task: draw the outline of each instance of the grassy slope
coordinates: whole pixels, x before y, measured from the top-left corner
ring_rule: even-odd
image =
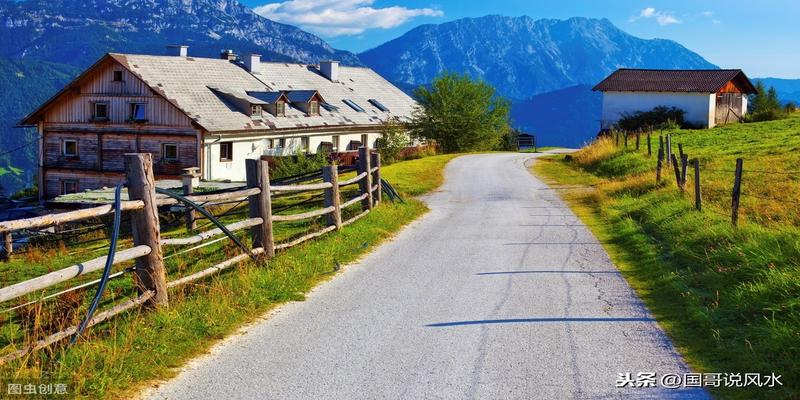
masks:
[[[86,339],[72,347],[41,351],[29,358],[0,367],[0,378],[14,378],[18,380],[43,378],[69,382],[70,393],[89,398],[127,398],[148,381],[172,377],[179,367],[190,358],[207,350],[215,340],[222,339],[244,323],[254,320],[276,305],[286,301],[302,300],[305,293],[318,283],[332,277],[336,262],[343,264],[354,261],[373,246],[390,237],[405,225],[425,212],[424,204],[407,196],[429,192],[442,183],[444,165],[456,155],[443,155],[398,163],[382,168],[383,178],[394,184],[396,189],[407,197],[404,204],[384,203],[364,218],[345,228],[284,252],[268,263],[267,268],[245,263],[218,276],[192,284],[171,293],[169,309],[146,313],[132,312],[89,330]],[[208,264],[204,259],[218,253],[235,254],[234,246],[225,245],[201,250],[190,259],[181,258],[174,267],[184,274],[180,267],[192,264]],[[131,287],[131,282],[127,279],[113,282],[120,287]],[[126,291],[119,291],[119,295],[131,295]],[[71,307],[68,298],[63,307]],[[192,265],[190,270],[199,269]]]
[[[535,172],[554,184],[562,185],[563,194],[576,212],[605,245],[615,262],[670,335],[681,352],[697,370],[705,372],[753,372],[782,374],[784,387],[777,389],[737,389],[715,390],[715,394],[725,398],[797,398],[800,394],[800,273],[800,234],[797,211],[786,200],[798,199],[798,175],[749,173],[747,168],[768,171],[799,170],[800,117],[787,120],[732,126],[704,131],[675,132],[672,143],[683,143],[688,154],[701,160],[703,196],[707,199],[703,212],[694,211],[690,194],[680,194],[676,188],[672,171],[664,169],[664,183],[655,185],[655,160],[642,152],[624,151],[607,143],[597,143],[577,153],[573,162],[564,162],[561,157],[542,160],[534,165]],[[736,157],[744,157],[743,220],[738,229],[731,228],[728,215],[732,164]],[[694,192],[690,181],[688,193]]]

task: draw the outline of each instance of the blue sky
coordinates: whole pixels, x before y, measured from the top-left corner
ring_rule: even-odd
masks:
[[[722,1],[714,0],[630,1],[626,0],[566,1],[502,0],[480,1],[436,0],[244,0],[243,2],[268,18],[297,26],[321,36],[335,47],[356,52],[371,48],[396,37],[416,26],[429,23],[440,23],[461,18],[497,14],[512,16],[526,15],[536,18],[566,18],[577,16],[609,19],[622,30],[641,38],[663,38],[675,40],[723,68],[742,68],[751,77],[770,77],[800,78],[800,0],[776,0],[754,1],[732,0]]]

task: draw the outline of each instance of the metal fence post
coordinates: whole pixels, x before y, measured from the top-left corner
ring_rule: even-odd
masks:
[[[135,267],[136,281],[140,291],[154,291],[154,296],[148,300],[147,304],[155,307],[166,306],[168,302],[166,276],[161,245],[160,228],[158,212],[156,201],[155,183],[152,162],[152,153],[138,153],[134,154],[125,154],[125,161],[127,176],[127,187],[129,200],[141,200],[144,204],[143,209],[131,212],[133,242],[135,246],[145,245],[151,248],[149,255],[135,259]]]

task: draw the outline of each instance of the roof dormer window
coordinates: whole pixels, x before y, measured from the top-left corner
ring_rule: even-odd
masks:
[[[278,116],[285,116],[286,110],[286,102],[282,101],[279,101],[275,103],[275,115]]]
[[[262,106],[258,104],[251,104],[251,117],[262,117]]]
[[[308,114],[312,116],[318,115],[320,114],[319,109],[319,101],[315,100],[313,100],[309,102],[309,110]]]

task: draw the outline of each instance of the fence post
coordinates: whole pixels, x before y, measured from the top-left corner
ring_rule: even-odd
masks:
[[[660,182],[661,178],[661,173],[663,166],[664,151],[663,147],[659,147],[659,149],[657,158],[656,183]]]
[[[619,132],[615,130],[612,130],[612,133],[614,137],[615,145],[617,147],[619,147]]]
[[[366,171],[366,176],[359,181],[360,190],[361,194],[367,194],[367,197],[362,202],[362,208],[365,210],[370,210],[373,208],[372,185],[372,175],[370,171],[371,167],[369,148],[364,146],[358,148],[359,156],[359,161],[358,170],[359,174]]]
[[[672,163],[674,170],[675,176],[678,188],[682,191],[684,191],[684,189],[681,184],[681,181],[680,168],[678,164],[677,157],[673,154],[672,153],[671,158]]]
[[[671,136],[672,135],[668,134],[666,136],[666,155],[667,159],[670,159],[673,153],[672,152]]]
[[[624,131],[624,148],[627,149],[628,147],[628,136],[629,132],[628,131]]]
[[[13,251],[13,235],[10,231],[8,232],[2,232],[3,248],[3,253],[0,257],[0,259],[6,260],[10,259],[11,255]]]
[[[371,164],[373,168],[377,167],[377,169],[373,176],[373,182],[377,184],[378,186],[377,192],[373,194],[375,205],[379,204],[382,200],[381,174],[381,164],[380,155],[377,151],[371,154]]]
[[[682,158],[684,154],[683,147],[682,143],[678,143],[679,154],[680,155],[678,156]]]
[[[735,176],[733,188],[732,193],[731,215],[732,221],[732,225],[736,228],[738,221],[738,215],[740,198],[741,190],[741,180],[743,169],[743,158],[737,158],[736,161]]]
[[[681,183],[683,190],[685,190],[686,184],[686,179],[688,164],[688,155],[682,152],[681,157]]]
[[[649,131],[647,135],[647,143],[648,157],[651,157],[652,155],[652,148],[651,141],[652,131]]]
[[[268,162],[260,159],[245,159],[247,187],[252,188],[257,187],[261,189],[260,193],[248,197],[249,217],[254,218],[258,217],[262,218],[262,224],[251,227],[251,233],[253,241],[253,248],[260,247],[264,249],[264,257],[269,258],[274,257],[275,253],[272,222],[272,216],[271,197],[269,177],[269,167]]]
[[[636,150],[639,151],[640,149],[640,143],[641,129],[638,129],[636,133]]]
[[[193,184],[194,176],[187,173],[182,175],[182,187],[183,195],[186,196],[192,195],[194,189]],[[192,231],[196,229],[196,211],[191,207],[186,206],[185,216],[186,224],[186,228],[188,231]]]
[[[338,179],[338,167],[335,163],[322,168],[323,181],[326,182],[331,183],[332,187],[324,190],[324,207],[334,207],[334,212],[327,214],[327,220],[328,226],[335,226],[337,230],[342,228],[341,207],[340,193]]]
[[[695,202],[695,206],[698,211],[702,211],[702,202],[700,176],[699,161],[698,157],[693,160],[694,174],[694,182]]]
[[[166,277],[162,249],[160,245],[160,226],[156,201],[155,184],[152,161],[152,153],[135,153],[133,154],[125,154],[128,196],[130,200],[141,200],[144,204],[144,209],[132,211],[131,216],[133,242],[135,246],[144,245],[149,246],[151,250],[149,255],[135,259],[135,267],[136,281],[140,291],[154,290],[155,295],[147,301],[147,305],[156,307],[168,305],[168,301]]]

